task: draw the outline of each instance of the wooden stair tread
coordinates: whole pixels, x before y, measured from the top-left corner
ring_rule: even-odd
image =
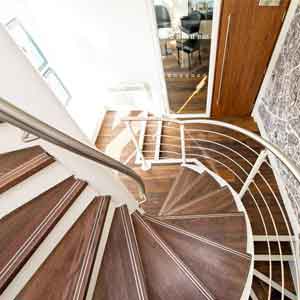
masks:
[[[28,148],[7,153],[0,155],[0,193],[7,191],[10,188],[41,170],[42,169],[55,161],[53,157],[48,154],[39,146],[33,146],[35,147]]]
[[[190,201],[189,202],[187,198],[187,203],[183,205],[179,206],[172,210],[167,213],[167,215],[173,215],[200,214],[204,214],[227,213],[233,213],[238,212],[233,196],[231,192],[228,187],[223,187],[216,190],[203,196]]]
[[[206,172],[202,172],[204,173],[200,174],[191,182],[184,188],[180,181],[178,183],[180,190],[170,201],[170,204],[167,209],[164,210],[163,215],[169,215],[183,205],[208,194],[220,188],[220,186],[216,180],[210,175]]]
[[[253,277],[252,284],[252,288],[255,294],[258,298],[260,300],[268,300],[269,287],[268,285],[257,278],[255,277]]]
[[[97,249],[100,239],[109,203],[109,197],[96,197],[54,250],[30,280],[19,294],[16,299],[31,299],[29,300],[52,299],[74,299],[81,300],[85,299]]]
[[[105,250],[101,267],[97,281],[93,299],[96,300],[111,300],[120,299],[127,300],[142,299],[147,300],[148,298],[144,277],[144,274],[133,226],[127,207],[125,206],[116,209]]]
[[[230,214],[224,214],[214,215],[216,214],[206,215],[175,216],[157,217],[157,218],[167,223],[181,228],[191,233],[204,237],[240,252],[245,253],[247,248],[247,244],[246,227],[245,217],[243,213],[232,213]]]
[[[268,243],[266,242],[261,242],[255,241],[254,244],[255,254],[260,255],[268,255],[269,251],[268,250]],[[280,242],[280,246],[282,255],[293,255],[291,247],[290,242]],[[269,242],[271,253],[271,255],[280,255],[280,252],[278,242]]]
[[[188,168],[182,167],[173,183],[168,195],[161,208],[159,215],[163,215],[165,211],[166,211],[172,207],[172,201],[173,203],[175,197],[191,184],[191,183],[199,174],[192,170]]]
[[[292,276],[288,262],[283,262],[284,270],[284,281],[285,289],[293,293],[295,293],[295,289]],[[280,285],[281,285],[282,278],[281,267],[281,263],[279,262],[272,262],[272,280]],[[268,277],[269,277],[269,262],[260,261],[256,261],[254,267],[256,270]]]
[[[166,299],[179,300],[183,299],[196,300],[201,300],[214,299],[206,288],[191,271],[157,234],[150,225],[143,220],[138,213],[134,213],[132,217],[144,269],[149,299]]]
[[[251,257],[220,245],[203,238],[199,239],[185,231],[179,230],[175,227],[151,218],[151,222],[148,217],[146,222],[150,222],[152,227],[167,244],[192,271],[211,292],[216,299],[233,300],[237,300],[241,298],[248,275],[251,261]]]
[[[26,204],[22,206],[0,220],[0,242],[1,246],[0,251],[0,294],[8,284],[51,230],[61,218],[85,187],[86,183],[71,177],[45,192]]]

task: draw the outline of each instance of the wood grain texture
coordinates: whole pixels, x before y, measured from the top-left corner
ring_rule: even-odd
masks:
[[[31,255],[61,218],[85,187],[86,183],[75,179],[71,177],[42,194],[23,206],[14,211],[0,220],[0,294],[11,280],[25,263]]]
[[[210,299],[210,293],[197,278],[193,282],[194,275],[189,268],[186,267],[180,259],[157,234],[150,225],[145,223],[137,213],[132,214],[134,226],[145,272],[146,283],[148,290],[148,294],[150,299],[160,300],[169,299],[179,300],[183,299],[196,300],[205,300]],[[199,287],[199,285],[203,287],[203,292]],[[204,291],[208,291],[206,295]]]
[[[0,194],[6,191],[20,182],[31,176],[55,161],[53,157],[48,154],[39,146],[35,146],[35,147],[24,149],[3,154],[0,155]]]
[[[285,289],[289,290],[290,292],[295,293],[295,286],[294,286],[290,267],[288,262],[283,262],[284,274],[284,283]],[[281,267],[281,263],[279,262],[272,262],[272,280],[280,285],[281,285],[282,281]],[[269,262],[257,261],[256,261],[254,266],[256,270],[257,270],[266,276],[269,277]]]
[[[169,215],[174,213],[174,211],[179,211],[181,206],[185,206],[186,204],[191,202],[196,199],[216,190],[220,187],[213,177],[208,174],[207,172],[203,172],[196,177],[187,185],[175,194],[172,196],[172,200],[168,206],[168,211],[166,208],[164,211],[164,215]],[[179,188],[181,188],[181,184],[182,183],[178,182]]]
[[[216,67],[213,97],[213,105],[212,112],[214,117],[235,116],[250,116],[261,85],[282,25],[284,19],[284,15],[288,8],[291,0],[282,0],[279,7],[260,7],[258,1],[248,0],[239,1],[237,0],[224,0],[222,6]],[[227,28],[229,28],[227,50],[226,49],[226,42]],[[230,26],[228,19],[231,15],[231,19]],[[222,71],[223,65],[224,61],[224,71]]]
[[[244,181],[252,167],[242,158],[244,157],[253,165],[258,157],[245,146],[251,147],[258,153],[262,150],[262,147],[252,140],[245,136],[224,128],[213,126],[194,124],[186,125],[186,137],[191,141],[187,141],[186,150],[188,157],[197,159],[212,171],[219,175],[231,185],[236,192],[239,192],[242,186],[241,180]],[[132,162],[130,164],[134,169],[144,180],[150,201],[148,201],[142,205],[143,209],[149,214],[153,216],[158,215],[161,207],[181,167],[178,165],[154,165],[150,171],[144,172]],[[252,184],[250,189],[260,208],[266,223],[268,234],[274,235],[275,231],[272,222],[265,204],[260,195],[261,192],[269,206],[276,223],[279,234],[287,235],[287,230],[279,208],[269,187],[258,175],[254,180],[260,188],[260,193]],[[248,214],[254,235],[265,235],[263,224],[253,199],[248,191],[242,200]],[[259,134],[258,128],[251,117],[227,117],[218,119],[239,126]],[[272,188],[281,205],[284,205],[272,170],[264,163],[260,171]],[[163,138],[161,143],[166,144],[174,143],[175,147],[165,145],[162,150],[166,151],[180,149],[180,143],[174,140],[167,138]],[[122,180],[132,193],[138,196],[138,192],[135,185],[125,177],[121,176]],[[168,135],[176,132],[176,128],[166,128],[163,133]],[[174,158],[169,152],[163,152],[160,157],[167,158]],[[273,272],[280,272],[278,265],[274,265]],[[245,143],[245,145],[235,142],[233,138]],[[223,156],[225,155],[229,156],[233,162]],[[239,166],[243,167],[246,172],[246,175]],[[217,161],[219,160],[226,165],[223,165]],[[218,154],[214,151],[219,151],[222,155]],[[228,134],[232,139],[226,138]],[[212,149],[209,151],[203,148]],[[193,142],[193,138],[198,140]],[[134,151],[133,144],[131,150]],[[187,131],[189,130],[198,130],[196,131]],[[200,142],[199,139],[205,140]],[[233,151],[228,150],[230,147]],[[211,142],[204,142],[206,140]]]
[[[209,239],[225,246],[244,253],[246,252],[247,242],[246,226],[245,221],[245,217],[243,213],[231,213],[233,214],[205,215],[192,215],[174,216],[166,217],[168,216],[157,217],[158,219],[163,221],[168,224],[176,226],[189,232]]]
[[[178,229],[162,222],[155,221],[151,220],[151,225],[158,234],[167,244],[192,271],[211,292],[214,295],[215,299],[234,300],[240,299],[247,279],[251,260],[250,256],[236,252],[231,249],[222,247],[222,245],[214,243],[206,239],[197,239],[191,236],[186,232],[176,230]]]
[[[198,197],[182,205],[178,205],[166,214],[170,215],[202,214],[225,213],[230,213],[238,211],[232,194],[228,187],[224,187],[209,193],[201,197]]]
[[[161,208],[159,215],[163,215],[165,211],[166,211],[172,207],[175,196],[176,198],[183,191],[187,188],[188,188],[191,183],[195,179],[196,179],[199,174],[192,170],[188,168],[182,167],[179,171],[179,172],[168,194],[168,195]]]
[[[125,206],[116,209],[113,221],[105,251],[93,298],[95,300],[113,300],[117,299],[132,300],[147,300],[148,296],[144,277],[144,273],[135,235],[133,227],[127,208]]]
[[[66,235],[31,279],[16,298],[16,300],[20,299],[41,300],[39,299],[64,300],[81,300],[85,299],[92,268],[102,231],[109,203],[109,197],[98,197],[92,202]]]

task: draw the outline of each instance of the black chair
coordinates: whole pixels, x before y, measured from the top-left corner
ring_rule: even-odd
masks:
[[[178,56],[178,64],[181,65],[180,58],[180,51],[184,51],[183,52],[188,54],[189,70],[191,70],[192,60],[192,54],[197,51],[198,51],[198,57],[200,64],[201,62],[201,46],[200,33],[199,33],[201,21],[203,19],[203,15],[198,11],[193,11],[192,13],[187,16],[181,18],[181,24],[180,28],[182,32],[186,33],[189,37],[189,39],[185,40],[182,39],[182,35],[180,41],[177,41],[177,46],[176,44]]]
[[[173,27],[172,26],[171,19],[168,9],[165,6],[161,5],[156,5],[155,8],[156,17],[158,29],[169,28]],[[165,42],[165,51],[166,55],[168,55],[167,40]]]
[[[189,70],[191,70],[192,62],[192,56],[194,52],[198,52],[198,59],[200,64],[202,63],[201,52],[201,40],[199,39],[187,39],[189,40],[181,41],[177,41],[177,46],[176,44],[178,56],[178,64],[181,65],[180,56],[180,51],[182,51],[185,53],[187,53],[188,57]]]
[[[202,14],[198,11],[193,11],[192,13],[187,16],[182,17],[181,20],[181,25],[180,27],[181,31],[189,35],[199,34],[200,27],[201,21],[203,18]]]

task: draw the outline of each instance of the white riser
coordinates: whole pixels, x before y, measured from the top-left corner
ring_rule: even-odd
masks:
[[[24,133],[23,131],[7,123],[1,123],[0,126],[0,135],[1,139],[0,146],[0,154],[31,147],[39,144],[39,140],[34,141],[29,143],[24,143],[22,138]]]
[[[28,261],[19,272],[0,297],[0,300],[12,300],[16,298],[16,297],[34,274],[55,248],[78,219],[92,201],[96,195],[94,191],[88,186],[81,194],[78,198],[51,232],[38,248]]]
[[[7,191],[0,194],[0,219],[2,218],[19,207],[25,204],[44,192],[71,176],[71,173],[66,170],[60,163],[55,162],[50,165],[37,173],[31,176],[17,185],[11,188]]]

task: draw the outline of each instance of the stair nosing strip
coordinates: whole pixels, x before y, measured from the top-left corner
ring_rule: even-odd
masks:
[[[207,218],[216,218],[235,217],[240,217],[244,216],[244,213],[242,212],[238,212],[234,213],[230,213],[212,214],[208,214],[190,215],[179,215],[161,216],[155,216],[155,218],[160,219],[172,220],[181,219],[190,219]]]
[[[140,223],[145,227],[148,232],[154,239],[173,261],[181,270],[186,276],[186,277],[190,279],[194,286],[200,291],[203,296],[210,300],[216,300],[211,294],[211,293],[207,288],[203,286],[203,283],[201,283],[198,277],[182,262],[180,258],[179,258],[166,245],[149,226],[137,213],[136,215],[135,215]]]
[[[135,279],[137,287],[139,299],[145,300],[145,299],[149,298],[144,296],[143,286],[141,282],[138,270],[137,262],[134,253],[134,251],[131,239],[130,240],[130,235],[128,225],[125,218],[125,213],[124,211],[125,207],[121,207],[120,209],[122,221],[124,227],[125,235],[130,256],[131,263]]]
[[[174,188],[175,190],[175,187],[179,181],[179,179],[184,171],[184,169],[183,167],[180,171],[180,173],[176,176],[175,180],[172,185],[171,190],[170,188],[169,194],[171,193]],[[167,206],[167,203],[170,201],[167,201],[168,200],[168,196],[166,200],[166,201],[165,200],[160,210],[159,214],[163,213],[165,210]]]
[[[217,194],[221,192],[225,191],[225,190],[230,192],[229,188],[225,186],[226,187],[222,187],[216,190],[206,194],[189,202],[185,203],[181,206],[175,207],[171,210],[170,209],[169,213],[175,213],[179,211],[181,211],[196,203],[200,202],[207,199],[207,198],[212,196],[213,194]],[[231,193],[232,197],[234,196]]]
[[[0,182],[9,180],[10,177],[15,176],[15,172],[17,174],[20,172],[25,172],[22,170],[29,168],[29,170],[33,168],[32,167],[41,161],[46,161],[49,159],[51,159],[51,157],[45,153],[43,153],[26,162],[22,164],[1,176],[0,178]]]
[[[51,210],[44,219],[34,231],[22,245],[15,254],[0,272],[0,280],[4,278],[5,276],[10,270],[12,266],[19,258],[28,248],[31,244],[32,240],[34,240],[39,233],[48,225],[51,220],[52,216],[56,214],[56,213],[65,203],[69,198],[69,197],[82,183],[82,181],[76,181],[70,188],[63,196],[59,201]]]
[[[78,300],[80,296],[81,292],[81,288],[84,280],[90,257],[92,253],[93,246],[95,242],[97,231],[97,227],[99,224],[101,218],[101,214],[105,206],[105,204],[103,198],[102,198],[100,204],[98,208],[96,217],[94,223],[91,236],[90,237],[87,249],[80,272],[77,282],[73,298],[73,300]]]
[[[169,229],[185,235],[198,240],[202,242],[222,250],[228,252],[237,256],[239,256],[248,260],[251,260],[251,257],[248,255],[235,250],[218,243],[199,235],[196,235],[185,230],[181,229],[176,226],[171,225],[167,223],[162,222],[158,220],[148,216],[145,216],[146,219],[153,223],[156,223],[160,225]]]
[[[181,199],[187,195],[191,190],[193,188],[199,184],[199,181],[202,181],[204,176],[209,173],[206,172],[205,170],[203,173],[199,174],[198,175],[194,180],[194,182],[187,188],[179,194],[178,193],[177,201],[173,201],[172,203],[172,207],[170,209],[169,207],[169,212],[172,212],[176,206],[180,201],[180,199]]]

